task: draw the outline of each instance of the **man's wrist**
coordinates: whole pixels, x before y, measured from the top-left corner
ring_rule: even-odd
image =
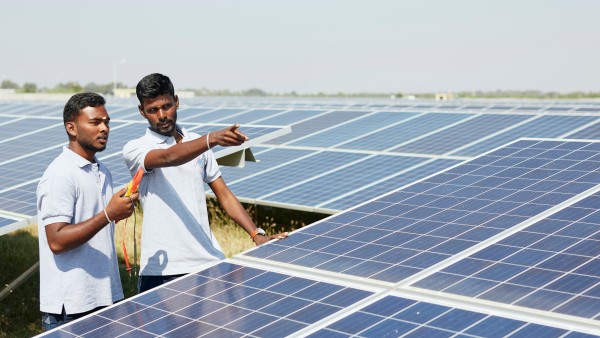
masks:
[[[258,227],[257,228],[253,230],[250,234],[250,236],[253,240],[257,237],[255,236],[262,235],[262,236],[266,235],[266,233],[262,228]]]

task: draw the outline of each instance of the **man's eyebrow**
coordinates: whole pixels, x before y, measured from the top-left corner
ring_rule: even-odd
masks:
[[[94,117],[89,119],[95,121],[102,120],[109,122],[110,121],[110,117]]]

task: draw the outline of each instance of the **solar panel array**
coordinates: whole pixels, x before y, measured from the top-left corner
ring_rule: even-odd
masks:
[[[269,243],[120,303],[47,333],[48,337],[109,336],[348,337],[404,336],[409,337],[505,337],[585,337],[600,336],[600,305],[599,212],[596,207],[600,199],[600,142],[550,139],[522,139],[303,228],[294,232],[286,239]]]
[[[267,336],[355,337],[406,336],[527,336],[586,337],[600,335],[600,272],[597,203],[600,198],[600,143],[565,138],[598,139],[599,103],[460,102],[444,103],[393,101],[361,102],[200,99],[181,108],[178,121],[203,134],[205,123],[218,124],[244,123],[243,130],[255,140],[254,153],[262,162],[248,164],[244,169],[222,168],[225,179],[242,201],[332,213],[347,210],[294,232],[289,238],[264,245],[149,292],[144,293],[51,332],[47,336]],[[24,221],[18,217],[35,212],[35,188],[42,171],[63,146],[59,104],[0,103],[0,126],[4,137],[0,144],[0,177],[0,225]],[[112,102],[107,106],[113,120],[110,147],[101,159],[112,169],[116,185],[130,180],[119,153],[123,145],[143,126],[131,101]],[[291,126],[293,132],[282,136],[282,126]],[[512,142],[522,137],[553,138],[559,139],[528,139]],[[265,141],[273,130],[281,136]]]
[[[561,137],[593,139],[600,137],[600,105],[596,102],[483,102],[455,101],[451,103],[423,101],[372,100],[368,101],[225,98],[195,98],[183,100],[179,113],[179,122],[191,128],[207,124],[228,125],[241,122],[243,131],[252,137],[271,128],[291,127],[292,132],[267,141],[253,142],[255,156],[262,162],[249,164],[244,168],[221,168],[231,190],[244,202],[333,214],[408,184],[521,137]],[[10,215],[28,219],[35,214],[34,198],[36,183],[44,169],[66,143],[61,120],[62,103],[0,102],[0,129],[4,137],[0,143],[0,215]],[[133,100],[111,100],[107,105],[113,124],[110,142],[100,160],[107,160],[117,185],[128,182],[129,174],[118,155],[124,144],[135,135],[140,135],[143,122]]]

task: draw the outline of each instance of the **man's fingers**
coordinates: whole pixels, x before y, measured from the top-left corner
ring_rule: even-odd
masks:
[[[247,141],[249,138],[244,134],[240,132],[236,131],[237,136],[238,140],[242,140]]]
[[[235,134],[235,138],[238,140],[242,140],[246,141],[249,139],[246,135],[239,131],[238,130],[239,126],[240,128],[240,124],[236,124],[231,126],[227,129]]]

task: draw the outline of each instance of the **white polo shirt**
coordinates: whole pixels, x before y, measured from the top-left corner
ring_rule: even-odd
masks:
[[[139,186],[140,198],[144,214],[142,227],[140,275],[172,275],[188,273],[201,269],[205,264],[225,258],[221,248],[210,228],[208,218],[204,183],[212,182],[221,176],[219,168],[212,151],[208,150],[193,160],[178,166],[157,168],[145,173]],[[145,135],[126,144],[123,151],[123,156],[127,166],[133,175],[140,167],[144,168],[144,159],[148,152],[154,149],[166,149],[176,144],[174,137],[161,135],[147,128]],[[176,126],[183,133],[183,143],[201,136]]]
[[[40,311],[50,313],[61,314],[63,305],[67,314],[75,314],[89,311],[100,306],[107,306],[123,298],[123,293],[119,273],[114,241],[114,223],[107,225],[86,243],[74,249],[56,255],[49,248],[45,230],[46,225],[58,222],[76,224],[89,219],[103,210],[113,194],[111,175],[107,167],[95,159],[96,163],[92,163],[65,147],[63,151],[47,168],[37,188],[38,228],[40,267]]]

